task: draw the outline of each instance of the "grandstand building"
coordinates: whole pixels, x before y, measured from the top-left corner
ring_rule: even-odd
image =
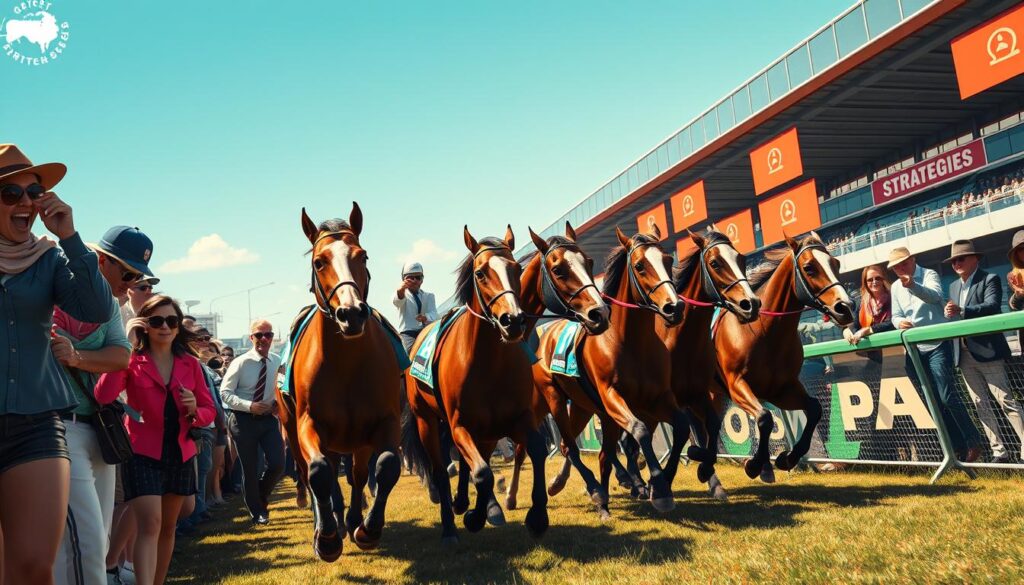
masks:
[[[678,254],[690,247],[687,232],[714,224],[754,261],[761,250],[789,236],[816,230],[841,260],[844,281],[857,282],[861,267],[884,261],[891,247],[907,246],[924,265],[937,269],[947,285],[954,275],[942,262],[953,239],[971,238],[985,255],[983,266],[1003,277],[1009,269],[1006,253],[1013,231],[1024,223],[1024,4],[1009,0],[861,0],[682,127],[552,222],[540,235],[561,234],[566,219],[574,225],[585,250],[597,257],[615,245],[614,225],[628,232],[656,223]],[[534,249],[529,243],[519,253]]]

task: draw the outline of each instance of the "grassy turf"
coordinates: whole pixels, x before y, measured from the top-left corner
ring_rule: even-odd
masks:
[[[925,473],[778,473],[778,484],[766,485],[749,481],[740,468],[723,462],[718,471],[732,498],[726,503],[709,500],[699,488],[692,469],[682,468],[675,484],[677,508],[659,516],[648,503],[630,501],[627,494],[613,488],[612,521],[600,522],[582,494],[582,483],[576,474],[565,491],[549,501],[551,528],[539,542],[531,538],[523,525],[525,510],[506,511],[507,525],[471,535],[459,523],[461,543],[453,549],[441,548],[438,512],[416,479],[403,475],[389,502],[388,523],[380,549],[364,553],[347,541],[343,556],[332,565],[314,559],[311,543],[312,512],[294,508],[291,480],[284,481],[272,506],[272,525],[256,529],[250,528],[237,497],[216,519],[201,528],[201,535],[179,542],[169,583],[275,584],[378,583],[552,583],[811,582],[984,582],[1007,583],[1024,581],[1024,484],[1019,475],[988,475],[971,482],[958,473],[931,486]],[[527,462],[519,497],[520,506],[529,505],[530,468]],[[508,469],[497,465],[498,474],[508,476]]]

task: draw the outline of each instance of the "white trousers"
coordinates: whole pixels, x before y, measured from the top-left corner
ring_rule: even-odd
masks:
[[[69,508],[65,531],[54,567],[55,582],[59,585],[106,585],[106,555],[108,550],[114,502],[115,466],[104,463],[92,425],[81,422],[65,421],[67,442],[71,459]]]
[[[999,457],[1006,455],[1006,448],[998,424],[998,419],[993,409],[992,398],[997,402],[1020,441],[1024,444],[1024,424],[1022,418],[1020,405],[1011,393],[1004,359],[990,362],[977,362],[969,351],[961,349],[959,365],[969,392],[977,409],[978,415],[994,456]],[[1024,459],[1024,445],[1020,456]]]

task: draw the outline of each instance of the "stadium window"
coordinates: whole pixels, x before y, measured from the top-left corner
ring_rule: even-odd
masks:
[[[1000,130],[1006,129],[1019,123],[1021,119],[1020,113],[1017,113],[1002,120],[1000,120],[999,125]]]
[[[711,141],[718,137],[719,133],[717,118],[714,111],[711,111],[703,117],[703,124],[705,132],[706,141],[710,142]]]
[[[810,49],[812,70],[815,74],[819,73],[837,61],[837,50],[832,30],[830,26],[812,39],[809,44]]]
[[[863,5],[857,7],[837,22],[834,25],[838,43],[839,53],[841,57],[845,57],[861,47],[866,43],[867,39],[863,10]]]
[[[940,146],[936,146],[926,150],[923,154],[923,159],[928,159],[937,155],[940,153]]]
[[[768,84],[771,100],[775,101],[788,92],[790,88],[785,67],[785,61],[781,61],[770,68],[767,74]]]
[[[983,127],[981,130],[981,136],[985,136],[999,131],[999,123],[994,123]]]
[[[725,100],[717,109],[717,116],[720,129],[722,133],[733,127],[735,122],[733,113],[732,102],[732,98],[730,97]]]
[[[900,22],[900,8],[897,0],[867,0],[865,3],[866,15],[870,38],[874,38]]]
[[[678,136],[674,136],[667,142],[667,151],[666,151],[669,163],[671,165],[679,162],[682,158],[680,154]]]
[[[957,145],[959,146],[964,145],[974,140],[973,134],[969,132],[969,133],[963,135],[957,138]]]
[[[732,96],[733,107],[735,114],[735,121],[739,122],[746,119],[751,113],[749,90],[747,86],[745,86]]]
[[[690,127],[690,135],[694,152],[705,145],[705,137],[702,119],[697,119]]]
[[[680,132],[677,137],[677,141],[679,145],[680,158],[687,156],[693,152],[693,147],[690,139],[691,135],[691,130],[689,126]]]
[[[949,151],[957,147],[957,142],[955,139],[941,145],[939,148],[940,152],[944,153]]]
[[[767,79],[765,75],[761,75],[755,79],[749,84],[749,88],[752,107],[752,112],[758,112],[769,103],[769,96],[768,92]]]
[[[918,161],[916,161],[915,157],[911,156],[901,161],[899,168],[907,168],[914,165]]]
[[[808,48],[804,45],[799,47],[790,54],[786,59],[789,76],[790,87],[795,87],[807,81],[811,76]]]

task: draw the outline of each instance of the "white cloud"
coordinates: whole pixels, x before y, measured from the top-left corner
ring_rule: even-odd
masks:
[[[219,234],[213,234],[199,238],[193,243],[185,257],[166,262],[160,268],[160,272],[165,274],[202,271],[255,263],[259,260],[259,256],[247,249],[231,247]]]
[[[414,241],[410,252],[398,255],[397,259],[403,264],[407,262],[414,261],[425,263],[441,261],[446,262],[454,260],[459,257],[459,253],[454,251],[446,250],[430,239],[419,239]]]

